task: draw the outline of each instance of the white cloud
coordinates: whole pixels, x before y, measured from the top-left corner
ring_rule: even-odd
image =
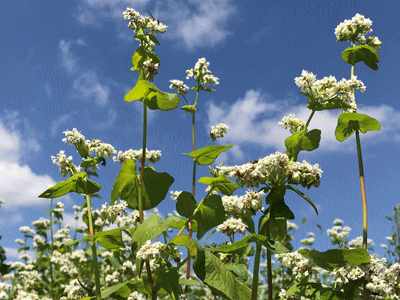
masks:
[[[312,112],[304,106],[294,105],[290,105],[287,100],[267,100],[265,96],[258,91],[251,90],[246,92],[244,98],[238,100],[228,107],[226,103],[218,105],[211,101],[207,104],[208,123],[206,125],[206,130],[210,130],[212,126],[223,123],[229,126],[228,133],[224,134],[224,139],[217,139],[217,143],[230,144],[235,142],[235,146],[230,149],[227,153],[231,153],[235,156],[236,160],[244,160],[242,147],[251,144],[283,152],[287,150],[284,145],[285,140],[291,133],[278,125],[284,116],[292,114],[306,122]],[[316,128],[321,130],[321,139],[320,146],[316,151],[340,151],[345,152],[354,151],[356,146],[354,140],[349,139],[341,143],[337,141],[334,133],[337,125],[337,120],[341,111],[328,111],[316,112],[309,126],[309,130]],[[381,131],[375,132],[369,132],[365,135],[360,135],[365,145],[372,142],[377,143],[377,137],[381,140],[400,140],[399,132],[400,128],[398,121],[400,117],[400,113],[388,106],[384,105],[377,107],[366,107],[359,106],[358,113],[363,114],[367,114],[377,119],[380,123],[382,127]],[[219,159],[214,163],[219,163],[223,159]]]
[[[72,116],[76,114],[76,112],[71,112],[73,113],[66,114],[59,117],[55,120],[52,123],[51,128],[51,132],[50,136],[53,137],[61,133],[61,130],[60,131],[59,128],[60,126],[70,120],[71,120]],[[62,130],[62,131],[66,131],[64,130]],[[66,129],[68,128],[63,128]],[[63,137],[64,139],[64,136]]]
[[[59,55],[61,61],[61,65],[64,67],[68,74],[72,74],[76,73],[79,69],[78,58],[75,57],[71,50],[71,45],[74,41],[66,42],[64,41],[66,40],[61,40],[58,47],[59,51],[58,55]]]
[[[81,74],[78,78],[74,80],[73,85],[73,89],[76,91],[73,96],[79,97],[85,99],[90,99],[94,98],[94,99],[98,106],[104,107],[108,102],[110,91],[110,87],[100,84],[98,77],[96,73],[92,71],[88,71]]]
[[[199,47],[213,47],[218,44],[224,43],[227,38],[234,34],[227,31],[228,22],[232,20],[237,10],[235,6],[231,1],[219,0],[192,1],[188,4],[184,2],[171,0],[156,3],[156,7],[152,10],[152,14],[163,23],[168,26],[169,34],[165,35],[165,38],[181,41],[182,47],[191,51]],[[122,14],[126,9],[127,6],[132,8],[132,2],[127,0],[82,0],[82,4],[77,7],[77,12],[74,13],[75,18],[84,26],[88,25],[100,28],[105,21],[112,20],[116,22],[116,35],[120,38],[130,42],[132,39],[132,35],[127,28],[128,20],[124,20]],[[150,1],[146,0],[136,1],[133,8],[142,15],[146,16],[146,9]]]
[[[55,185],[56,183],[49,175],[38,175],[34,173],[28,165],[21,164],[28,152],[36,152],[40,150],[40,144],[34,138],[34,134],[25,119],[23,123],[25,127],[23,134],[16,128],[20,121],[17,117],[19,112],[8,112],[7,116],[0,119],[0,139],[3,141],[0,144],[0,180],[2,183],[2,187],[0,190],[0,198],[6,202],[1,209],[10,210],[16,210],[21,207],[38,206],[46,207],[48,203],[48,199],[38,198],[39,195],[48,188],[48,185]]]

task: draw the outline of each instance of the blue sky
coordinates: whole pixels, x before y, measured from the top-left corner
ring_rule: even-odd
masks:
[[[80,158],[74,147],[62,142],[63,131],[76,128],[88,139],[99,139],[121,151],[142,149],[142,103],[124,101],[124,95],[134,87],[139,73],[130,71],[132,54],[139,45],[122,14],[128,5],[143,14],[149,9],[155,17],[168,26],[168,31],[157,36],[161,44],[155,48],[162,62],[154,83],[161,91],[171,92],[169,80],[178,79],[190,87],[194,86],[193,78],[186,80],[186,70],[192,69],[199,58],[205,57],[210,64],[209,68],[219,80],[215,93],[200,92],[196,116],[196,148],[206,147],[211,127],[222,122],[230,127],[225,137],[210,144],[235,145],[216,160],[213,167],[223,161],[230,166],[269,155],[275,151],[285,152],[284,141],[291,133],[277,125],[282,118],[291,113],[307,121],[310,111],[305,107],[308,102],[293,81],[304,69],[316,74],[318,79],[331,75],[339,79],[350,79],[351,66],[342,61],[341,53],[352,45],[348,42],[336,42],[334,31],[337,25],[359,13],[373,21],[373,32],[365,36],[377,36],[381,42],[379,71],[373,71],[361,62],[355,65],[355,75],[367,86],[364,94],[356,90],[357,112],[375,117],[383,127],[380,131],[361,134],[368,210],[368,237],[375,242],[375,252],[381,257],[385,251],[380,245],[391,235],[393,223],[384,218],[393,214],[393,207],[399,204],[398,174],[400,137],[400,98],[399,7],[397,1],[335,1],[323,2],[299,1],[153,1],[76,0],[72,1],[5,1],[1,3],[0,92],[1,97],[0,118],[0,198],[6,202],[0,209],[0,245],[7,249],[8,262],[18,260],[16,238],[23,238],[18,229],[42,217],[47,218],[51,200],[36,197],[52,185],[64,179],[50,159],[62,150],[78,165]],[[325,251],[332,247],[326,230],[332,228],[334,219],[338,218],[351,228],[350,240],[362,235],[362,209],[355,136],[341,143],[334,136],[339,111],[316,112],[309,127],[322,129],[320,148],[312,152],[301,152],[297,160],[318,163],[323,171],[320,188],[307,190],[299,187],[315,204],[320,212],[318,216],[307,202],[293,193],[287,192],[286,202],[297,218],[291,221],[298,225],[305,216],[309,221],[294,232],[294,249],[299,249],[301,239],[307,238],[307,232],[315,232],[315,249]],[[192,160],[181,153],[191,152],[191,116],[178,108],[171,111],[149,111],[147,150],[161,150],[161,160],[154,165],[158,172],[167,172],[176,179],[169,191],[191,191]],[[98,171],[102,199],[94,199],[94,210],[109,202],[112,186],[121,166],[107,159],[107,165]],[[72,205],[82,205],[82,197],[73,194],[56,200],[65,203],[64,223],[74,226]],[[167,197],[158,208],[163,217],[175,209],[175,202]],[[205,185],[196,183],[196,198],[198,202],[205,196]],[[211,176],[207,166],[197,166],[197,178]],[[195,92],[189,91],[186,98],[194,105]],[[244,195],[246,188],[236,190],[235,195]],[[223,236],[215,236],[215,242],[224,242]],[[324,227],[322,235],[313,221]],[[181,97],[179,107],[187,103]]]

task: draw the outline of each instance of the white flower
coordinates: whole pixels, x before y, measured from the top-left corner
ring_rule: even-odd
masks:
[[[159,242],[155,242],[154,244],[151,244],[151,240],[149,240],[145,242],[137,252],[136,257],[142,260],[146,260],[150,258],[155,258],[159,255],[161,248],[165,245]]]
[[[173,200],[177,200],[177,199],[182,192],[183,191],[178,191],[172,192],[171,190],[170,194],[171,192],[171,199]]]
[[[218,138],[224,137],[223,133],[227,133],[227,131],[229,128],[226,124],[222,123],[219,124],[215,126],[211,126],[211,130],[209,134],[212,140],[214,141]]]
[[[223,223],[219,225],[218,224],[217,231],[224,233],[229,236],[235,233],[240,233],[244,234],[247,227],[247,225],[243,223],[244,222],[240,219],[237,219],[233,217],[230,218]]]

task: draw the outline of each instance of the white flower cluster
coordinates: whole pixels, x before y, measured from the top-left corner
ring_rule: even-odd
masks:
[[[228,196],[222,196],[222,203],[226,212],[229,213],[247,213],[251,209],[254,213],[261,209],[263,209],[262,205],[262,201],[261,197],[266,193],[264,191],[256,192],[249,189],[244,196],[234,196],[236,195]]]
[[[70,276],[78,275],[79,271],[78,270],[75,266],[72,259],[72,254],[68,252],[67,252],[63,254],[56,250],[53,251],[53,255],[51,258],[51,262],[57,265],[57,266],[61,272],[65,273],[70,274]]]
[[[34,233],[36,232],[27,226],[23,226],[21,227],[20,227],[19,231],[22,233],[28,233],[32,235],[36,234]]]
[[[61,175],[64,177],[70,172],[71,172],[71,176],[74,175],[79,172],[81,168],[78,166],[77,168],[72,161],[72,156],[66,157],[65,153],[62,149],[58,155],[57,153],[57,157],[51,156],[53,163],[59,166]]]
[[[230,167],[218,166],[216,168],[219,174],[223,174],[232,177],[236,177],[237,184],[241,187],[245,186],[250,187],[259,187],[259,185],[267,183],[272,187],[283,185],[288,178],[289,183],[300,184],[304,187],[310,188],[311,186],[318,187],[320,183],[321,171],[318,164],[311,166],[308,162],[304,161],[302,163],[290,161],[287,155],[276,151],[275,153],[258,160],[252,163],[247,163],[243,165]]]
[[[218,138],[220,138],[224,137],[223,133],[227,133],[227,131],[229,128],[226,124],[222,123],[221,123],[216,126],[211,126],[211,130],[209,134],[212,140],[213,141],[214,141]]]
[[[122,266],[122,270],[126,272],[129,271],[135,272],[136,268],[136,265],[133,265],[131,261],[125,261]]]
[[[56,239],[63,239],[63,241],[62,241],[63,243],[65,239],[69,239],[71,236],[69,231],[70,225],[66,225],[65,227],[57,231],[57,233],[52,236]]]
[[[322,269],[315,264],[313,260],[308,259],[304,257],[297,251],[289,253],[277,254],[274,256],[278,259],[280,266],[291,268],[295,277],[295,281],[300,281],[306,279],[310,282],[319,282],[319,274]]]
[[[243,223],[244,222],[240,219],[237,219],[233,217],[230,218],[221,224],[217,226],[217,231],[221,232],[229,236],[235,233],[240,233],[245,234],[245,231],[247,227],[247,225]]]
[[[106,157],[111,158],[111,154],[116,154],[117,152],[112,145],[107,143],[103,143],[97,139],[89,140],[85,140],[85,137],[74,127],[72,131],[66,130],[68,131],[63,132],[67,137],[61,140],[66,143],[69,142],[69,145],[76,144],[80,145],[85,147],[89,155],[91,155],[95,152],[98,157]],[[71,155],[67,160],[72,160]],[[52,157],[54,163],[56,164],[54,161],[55,158]],[[64,153],[64,150],[59,153]],[[97,168],[92,168],[95,169]]]
[[[153,244],[151,244],[151,240],[147,240],[141,247],[137,252],[136,255],[137,258],[142,260],[146,260],[152,258],[156,258],[160,253],[161,248],[165,245],[160,242],[156,242]]]
[[[112,274],[106,275],[105,280],[106,284],[108,285],[112,285],[118,283],[120,280],[120,273],[118,271],[114,271]]]
[[[134,225],[138,224],[140,221],[140,212],[137,210],[133,211],[130,215],[130,216],[132,219],[131,223]],[[143,216],[146,216],[146,211],[143,211]]]
[[[65,143],[69,142],[69,145],[78,144],[84,144],[85,142],[85,137],[75,128],[74,127],[72,131],[67,130],[64,132],[63,132],[66,136],[67,137],[61,140]]]
[[[41,246],[45,245],[45,242],[43,238],[39,235],[35,235],[34,238],[33,248],[39,248]]]
[[[87,140],[86,139],[85,144],[88,150],[89,155],[91,155],[95,152],[97,157],[107,157],[111,159],[111,155],[117,153],[117,152],[111,144],[107,143],[103,143],[98,139],[94,139],[91,141]]]
[[[345,21],[339,24],[335,29],[335,34],[338,41],[358,41],[360,45],[367,45],[377,49],[381,50],[380,45],[383,43],[376,37],[370,37],[365,40],[365,34],[369,33],[373,31],[370,27],[371,27],[373,22],[369,19],[364,17],[364,16],[357,13],[354,17],[350,20],[345,19]]]
[[[131,159],[134,161],[138,160],[137,161],[141,162],[142,158],[142,153],[143,149],[137,150],[133,150],[131,149],[124,152],[120,151],[118,151],[118,155],[117,157],[113,157],[113,161],[116,162],[122,163],[122,162],[127,159]],[[148,151],[146,147],[146,161],[150,163],[154,163],[159,161],[161,156],[161,151],[157,150]]]
[[[176,192],[171,191],[170,194],[171,192],[171,199],[173,200],[177,200],[177,199],[182,192],[183,191],[174,191]]]
[[[26,243],[24,241],[18,238],[18,239],[15,240],[15,242],[21,245],[24,245]]]
[[[186,79],[188,79],[192,77],[194,77],[196,82],[198,82],[201,84],[207,85],[214,84],[214,86],[220,83],[218,82],[219,78],[213,76],[207,67],[211,64],[207,62],[205,58],[200,58],[196,63],[194,69],[186,70],[187,75]]]
[[[159,65],[158,63],[152,63],[152,59],[148,59],[150,60],[146,60],[143,64],[143,67],[146,72],[146,79],[148,79],[148,77],[151,81],[153,77],[158,73],[158,69]]]
[[[53,210],[59,213],[63,213],[64,211],[64,204],[62,202],[58,202],[55,209]]]
[[[127,205],[126,201],[122,200],[121,199],[120,204],[116,204],[109,207],[107,203],[103,204],[101,209],[100,216],[100,217],[103,222],[109,221],[105,225],[113,224],[119,216],[120,217],[125,217],[129,214],[124,210],[127,206]]]
[[[189,88],[188,86],[183,83],[183,81],[177,80],[170,80],[171,84],[169,87],[170,89],[177,90],[177,94],[180,95],[185,96],[187,92],[186,92]]]
[[[322,99],[328,100],[337,96],[338,98],[347,103],[351,105],[353,110],[356,111],[357,108],[353,94],[353,89],[358,89],[362,92],[364,92],[366,88],[361,80],[357,80],[357,76],[352,76],[350,80],[346,80],[344,77],[339,83],[334,76],[325,77],[321,80],[316,80],[316,75],[308,71],[303,70],[301,76],[295,78],[295,82],[297,86],[301,87],[301,92],[309,92],[313,98]],[[340,93],[340,97],[336,95]]]
[[[141,15],[140,14],[140,13],[131,8],[127,7],[126,11],[123,12],[123,15],[124,19],[129,19],[131,20],[129,24],[128,23],[128,27],[136,32],[141,29],[144,30],[148,30],[149,34],[153,34],[157,35],[158,32],[163,33],[167,31],[167,26],[157,20],[152,18],[153,17],[145,17]]]
[[[129,296],[127,300],[143,300],[145,299],[139,292],[135,291],[133,292],[129,295]]]
[[[279,124],[282,127],[286,129],[290,128],[289,129],[292,134],[295,134],[305,129],[305,125],[304,121],[299,118],[296,118],[294,114],[289,114],[289,116],[285,116]]]
[[[46,219],[45,219],[42,217],[39,218],[41,219],[32,222],[32,225],[37,229],[35,230],[40,230],[44,231],[48,229],[50,225],[50,220]]]

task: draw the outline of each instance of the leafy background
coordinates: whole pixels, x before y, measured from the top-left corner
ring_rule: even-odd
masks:
[[[393,215],[393,207],[399,203],[398,177],[400,129],[400,100],[399,6],[397,1],[271,1],[150,1],[76,0],[72,1],[2,1],[0,5],[1,42],[0,53],[0,93],[1,97],[0,124],[0,198],[6,202],[0,209],[0,226],[1,244],[7,251],[7,262],[18,260],[16,238],[23,238],[18,229],[41,217],[48,218],[49,200],[36,197],[48,188],[63,179],[50,157],[64,150],[79,165],[80,158],[74,147],[62,143],[63,131],[76,127],[88,139],[96,138],[113,145],[117,150],[140,149],[142,145],[142,104],[137,101],[128,104],[122,99],[137,81],[137,72],[131,72],[131,56],[138,45],[121,14],[129,6],[144,14],[149,8],[155,17],[168,26],[168,32],[158,37],[162,45],[155,48],[162,61],[154,83],[162,90],[168,92],[171,78],[182,80],[191,87],[193,82],[185,79],[187,69],[193,68],[198,59],[204,57],[210,62],[209,70],[221,80],[214,93],[201,93],[196,118],[196,148],[206,147],[211,127],[222,122],[230,127],[229,132],[215,143],[222,145],[236,144],[215,161],[214,166],[223,160],[229,165],[240,164],[263,157],[276,151],[285,152],[284,140],[291,134],[277,125],[282,117],[291,113],[306,120],[310,111],[305,108],[307,101],[293,81],[304,69],[317,74],[317,80],[333,74],[339,80],[350,77],[350,66],[342,61],[341,54],[351,43],[336,43],[334,31],[337,25],[359,13],[373,21],[373,32],[366,36],[376,35],[381,41],[379,71],[374,71],[362,64],[356,64],[355,73],[367,87],[364,93],[356,92],[358,111],[376,118],[382,126],[381,131],[361,135],[368,206],[368,234],[375,244],[375,251],[381,258],[385,250],[381,246],[391,234],[391,223],[384,217]],[[332,248],[326,230],[332,227],[334,218],[341,218],[346,226],[351,226],[350,240],[362,235],[362,212],[355,139],[351,138],[342,143],[335,140],[334,132],[339,111],[326,111],[315,114],[309,129],[318,128],[322,130],[321,148],[310,153],[301,152],[298,159],[320,164],[323,172],[319,189],[302,190],[317,205],[319,217],[310,205],[293,193],[288,192],[287,203],[295,213],[295,223],[299,225],[305,216],[310,220],[294,233],[293,249],[301,247],[300,241],[310,231],[315,233],[315,246],[320,252]],[[163,158],[154,166],[158,172],[167,172],[176,179],[170,191],[191,191],[192,158],[181,154],[191,152],[191,116],[180,109],[167,112],[149,111],[147,150],[161,150]],[[110,200],[112,185],[121,166],[107,159],[107,166],[98,170],[102,199],[93,198],[95,210]],[[64,223],[75,227],[72,205],[81,205],[84,201],[79,195],[57,198],[65,204]],[[160,215],[165,216],[175,210],[176,202],[167,197],[158,208]],[[196,198],[198,202],[205,194],[205,185],[196,183]],[[207,166],[198,166],[197,177],[210,176]],[[228,239],[217,234],[209,240],[219,243]],[[189,91],[187,98],[193,105],[195,93]],[[237,189],[235,195],[243,195],[246,189]],[[315,222],[323,227],[322,235]],[[187,104],[182,98],[179,107]]]

